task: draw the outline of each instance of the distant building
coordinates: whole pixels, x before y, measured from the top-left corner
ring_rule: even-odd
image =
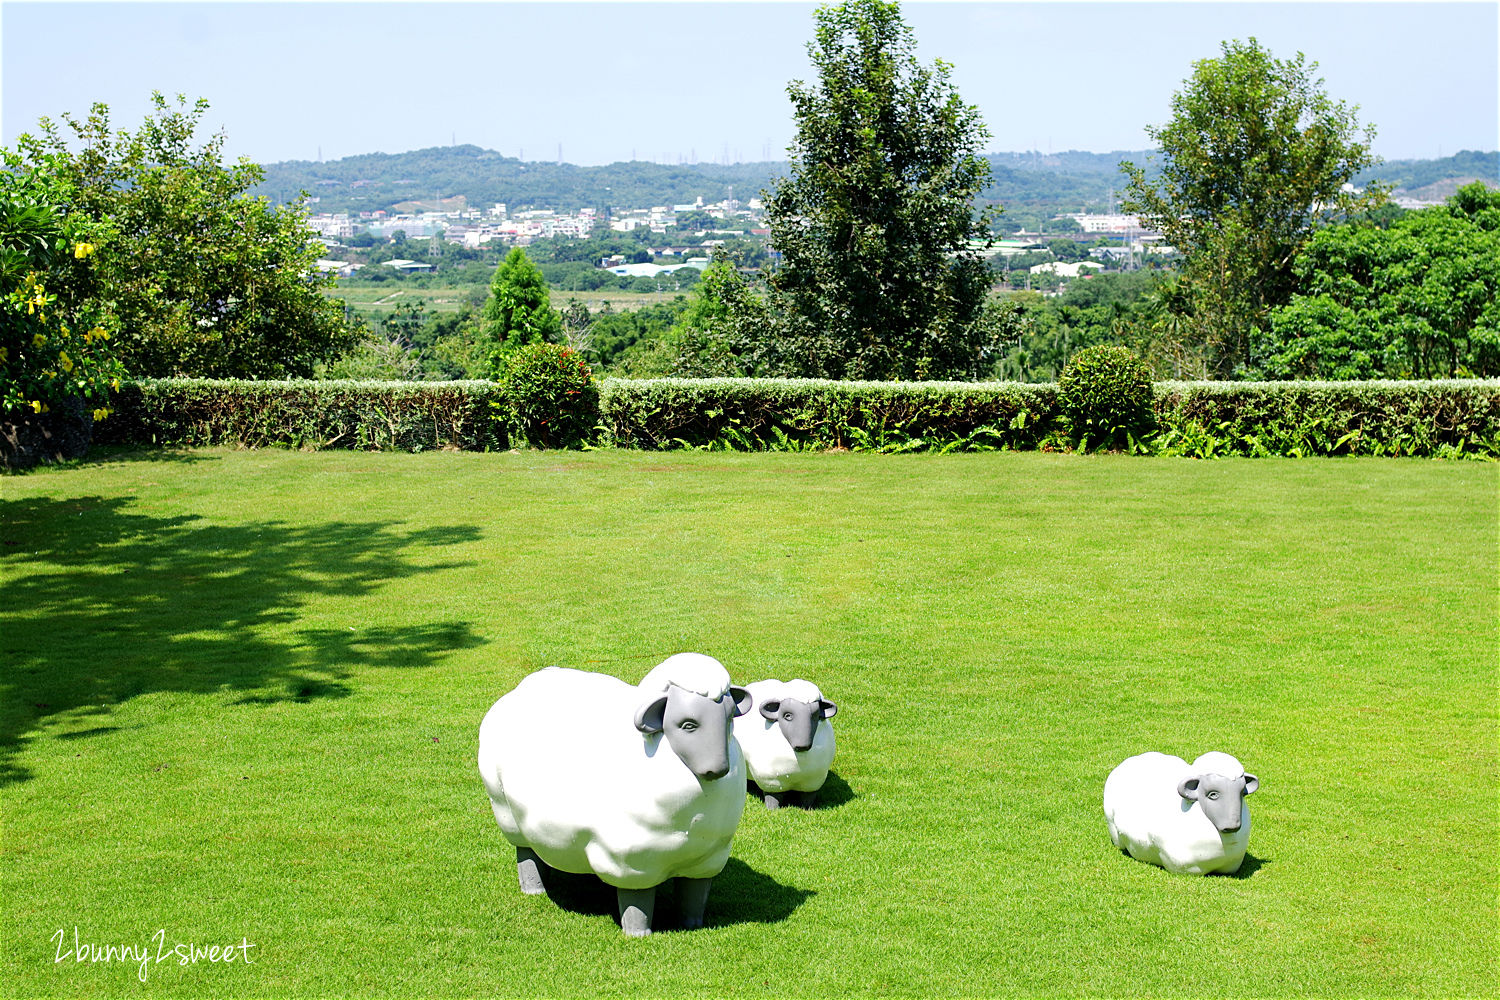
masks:
[[[1075,278],[1080,276],[1084,269],[1102,269],[1103,265],[1094,261],[1082,261],[1075,263],[1067,263],[1054,261],[1035,265],[1029,268],[1029,272],[1033,274],[1051,273],[1061,277]]]
[[[1150,232],[1149,227],[1145,226],[1138,217],[1123,214],[1111,213],[1107,214],[1071,213],[1060,217],[1073,219],[1085,233],[1105,233]]]
[[[1405,196],[1398,196],[1390,199],[1393,204],[1404,210],[1417,210],[1441,206],[1445,202],[1420,199]]]
[[[351,238],[354,234],[354,225],[348,214],[341,214],[333,215],[324,214],[309,217],[308,222],[309,226],[321,235],[332,239],[341,240]]]
[[[709,263],[708,258],[696,257],[679,264],[667,265],[659,265],[652,263],[617,264],[606,268],[609,272],[618,276],[635,278],[640,277],[654,278],[664,274],[668,274],[684,268],[691,268],[699,271],[706,269]]]
[[[433,269],[433,265],[405,259],[393,259],[383,263],[398,270],[407,272],[429,270]]]
[[[315,267],[320,273],[333,274],[339,277],[349,277],[358,269],[363,266],[344,261],[325,259],[320,259],[315,262]]]

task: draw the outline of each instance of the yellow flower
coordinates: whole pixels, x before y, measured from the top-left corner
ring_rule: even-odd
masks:
[[[95,338],[105,340],[109,339],[109,334],[102,326],[95,326],[88,332]]]
[[[120,381],[117,377],[111,380],[110,385],[113,390],[118,391],[120,388]]]
[[[58,362],[60,367],[66,372],[71,373],[74,367],[74,364],[65,351],[60,352]]]
[[[111,410],[107,408],[97,408],[93,410],[93,418],[96,423],[103,420],[110,415]]]
[[[47,337],[39,332],[32,337],[32,346],[35,348],[41,348],[47,341]]]
[[[83,259],[95,252],[96,246],[86,242],[82,242],[75,245],[74,250],[74,255],[75,259]]]
[[[39,401],[34,400],[30,401],[30,405],[33,409],[35,413],[40,414],[43,410],[43,404]]]

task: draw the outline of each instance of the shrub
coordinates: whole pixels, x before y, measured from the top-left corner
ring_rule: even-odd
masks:
[[[486,381],[420,382],[163,379],[126,382],[111,397],[116,414],[94,430],[98,443],[139,445],[325,448],[420,451],[444,448],[481,451],[507,447],[503,425],[494,415],[505,399],[500,385]]]
[[[533,446],[559,448],[579,446],[591,435],[599,417],[599,390],[589,366],[580,354],[568,347],[549,343],[538,343],[524,346],[509,357],[503,376],[507,421],[511,429]]]
[[[914,383],[718,378],[706,379],[604,380],[581,395],[590,398],[588,419],[573,411],[570,444],[576,444],[597,412],[596,434],[584,438],[605,446],[641,449],[947,451],[1066,449],[1057,385],[1010,383]],[[492,382],[272,382],[171,379],[126,383],[110,399],[117,412],[95,430],[100,443],[184,446],[222,444],[251,447],[491,450],[510,446],[505,432],[515,404],[503,385]],[[1225,383],[1221,382],[1165,382],[1154,385],[1157,430],[1138,441],[1140,452],[1194,457],[1379,455],[1500,459],[1500,381],[1446,381]],[[530,443],[539,446],[558,440],[539,433]]]
[[[850,449],[887,452],[1022,449],[1040,448],[1055,438],[1056,388],[1048,384],[909,382],[857,382],[813,379],[671,378],[667,379],[608,379],[603,382],[600,406],[601,443],[617,447],[758,450]]]
[[[1156,385],[1156,411],[1159,430],[1149,444],[1157,454],[1206,458],[1230,455],[1252,457],[1284,456],[1291,457],[1350,455],[1500,459],[1500,380],[1390,381],[1286,382],[1165,382]]]
[[[1149,369],[1125,347],[1111,345],[1097,345],[1082,349],[1070,359],[1059,375],[1057,387],[1060,408],[1071,422],[1073,436],[1082,451],[1091,443],[1115,447],[1123,446],[1132,438],[1140,438],[1151,427],[1153,411],[1153,386]]]
[[[56,193],[44,179],[0,172],[0,466],[27,467],[39,461],[81,457],[87,450],[93,421],[108,415],[103,404],[112,382],[123,373],[110,343],[111,334],[99,321],[98,310],[76,300],[69,290],[87,282],[96,248],[94,228],[58,210]]]

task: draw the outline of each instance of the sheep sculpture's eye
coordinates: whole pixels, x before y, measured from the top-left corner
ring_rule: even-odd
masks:
[[[680,729],[687,731],[694,731],[699,728],[697,723],[692,720],[684,720],[680,725]]]
[[[1217,800],[1219,797],[1219,792],[1215,790],[1207,792],[1207,797],[1212,800]]]

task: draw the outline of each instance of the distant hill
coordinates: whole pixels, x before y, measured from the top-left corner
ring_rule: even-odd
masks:
[[[1500,187],[1500,152],[1462,151],[1448,157],[1431,160],[1394,160],[1366,170],[1356,177],[1355,183],[1362,186],[1376,180],[1391,184],[1395,189],[1418,196],[1417,191],[1437,185],[1447,188],[1446,182],[1457,180],[1468,182],[1478,179],[1493,187]]]
[[[472,145],[429,148],[400,154],[367,154],[326,162],[292,161],[267,165],[265,180],[254,191],[278,202],[292,200],[300,190],[320,199],[315,210],[327,212],[389,210],[398,203],[462,197],[471,208],[486,208],[503,201],[512,210],[531,208],[571,210],[587,207],[641,207],[692,202],[698,197],[717,203],[731,194],[742,201],[756,196],[786,169],[784,163],[665,165],[637,161],[595,167],[540,161],[523,161]]]
[[[743,202],[757,196],[789,171],[785,161],[738,164],[666,165],[636,161],[589,167],[561,163],[521,160],[472,145],[437,147],[396,154],[373,153],[324,162],[291,161],[266,165],[266,179],[254,191],[277,202],[290,201],[303,191],[319,199],[315,212],[355,212],[459,204],[482,209],[503,201],[513,211],[528,208],[576,209],[607,206],[632,208],[689,203],[700,197],[714,203],[732,195]],[[987,154],[993,176],[981,198],[1002,204],[1012,219],[1032,219],[1078,210],[1106,211],[1124,190],[1125,180],[1118,170],[1120,160],[1130,160],[1153,172],[1153,150],[1096,153],[1079,151]],[[1379,179],[1408,191],[1476,176],[1500,187],[1500,154],[1465,151],[1443,159],[1394,161],[1366,171],[1356,179],[1361,185]]]
[[[691,202],[700,197],[714,203],[731,195],[743,201],[757,196],[789,171],[785,161],[724,165],[715,164],[667,165],[636,161],[591,167],[542,161],[523,161],[472,145],[430,148],[399,154],[366,154],[326,162],[290,161],[266,165],[266,179],[254,191],[279,203],[294,199],[301,190],[318,199],[316,210],[326,212],[389,210],[402,203],[435,203],[462,198],[469,207],[486,207],[501,201],[514,210],[525,208],[640,207]],[[988,155],[993,180],[981,197],[1008,205],[1033,206],[1066,203],[1072,211],[1091,203],[1102,209],[1111,189],[1120,190],[1124,182],[1115,175],[1119,159],[1145,154],[1069,152],[1054,154],[1001,153]]]

